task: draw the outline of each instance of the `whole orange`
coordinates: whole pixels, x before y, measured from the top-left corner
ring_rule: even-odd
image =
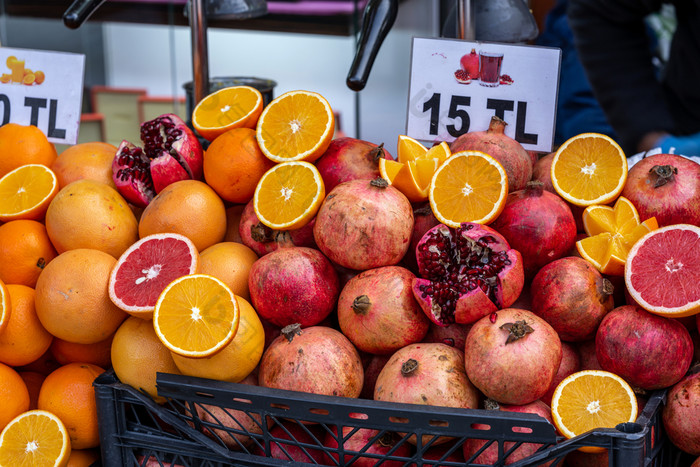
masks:
[[[37,314],[42,324],[51,334],[66,341],[84,344],[93,344],[104,340],[114,333],[121,323],[128,315],[111,302],[108,292],[108,283],[111,270],[117,262],[115,258],[101,251],[92,249],[77,249],[65,252],[56,257],[44,270],[37,281],[35,302]]]
[[[16,220],[0,225],[0,279],[7,284],[20,284],[32,287],[36,285],[37,278],[43,269],[57,254],[50,240],[45,227],[43,223],[32,220]]]
[[[112,163],[117,151],[117,147],[109,143],[103,142],[84,142],[69,147],[60,154],[51,167],[58,179],[59,189],[74,181],[82,179],[89,179],[101,182],[116,188],[112,176]]]
[[[146,320],[133,316],[123,322],[115,334],[111,349],[111,358],[114,371],[120,381],[133,387],[144,390],[157,401],[161,402],[165,399],[158,396],[156,388],[156,372],[179,374],[179,370],[175,365],[170,352],[160,340],[156,333],[151,320]]]
[[[106,184],[97,181],[84,179],[73,182],[60,190],[49,206],[45,220],[47,232],[54,246],[59,253],[78,248],[86,248],[100,250],[117,258],[132,244],[138,239],[138,225],[135,215],[123,197],[113,188]]]
[[[29,409],[30,403],[30,396],[26,384],[19,374],[10,366],[0,363],[0,401],[3,401],[0,405],[0,431],[14,418]]]
[[[41,164],[49,167],[53,164],[57,157],[56,149],[53,143],[49,142],[46,136],[38,127],[31,125],[22,125],[14,123],[9,123],[0,127],[0,178],[12,170],[26,164]]]
[[[200,261],[199,272],[203,274],[208,274],[217,278],[224,282],[231,290],[234,294],[247,300],[249,300],[248,278],[250,269],[252,265],[258,258],[257,254],[247,246],[240,243],[230,242],[222,242],[211,246],[200,253]]]
[[[37,316],[35,308],[35,290],[24,285],[8,284],[7,288],[10,294],[11,306],[10,319],[7,326],[0,334],[0,362],[16,367],[28,364],[36,360],[44,354],[51,344],[53,337],[43,326]]]
[[[234,128],[220,135],[213,140],[204,155],[203,164],[203,171],[206,182],[226,201],[245,204],[252,199],[257,184],[264,173],[275,164],[261,152],[257,142],[254,129],[246,128]]]
[[[110,354],[111,344],[114,336],[113,334],[101,341],[90,344],[84,344],[71,342],[58,338],[54,338],[51,344],[50,349],[57,362],[62,365],[70,363],[90,363],[105,368],[111,367],[111,359]]]
[[[169,185],[158,194],[143,211],[138,226],[138,233],[141,239],[148,235],[159,233],[178,233],[187,237],[192,241],[200,252],[210,246],[223,240],[226,232],[226,211],[224,203],[214,190],[204,182],[193,180],[182,180]]]
[[[37,405],[39,409],[48,411],[56,415],[65,425],[70,436],[71,447],[75,449],[85,449],[97,447],[99,442],[97,408],[94,389],[92,385],[95,378],[105,371],[101,368],[95,365],[84,363],[72,363],[60,367],[47,376],[42,384],[39,394]]]

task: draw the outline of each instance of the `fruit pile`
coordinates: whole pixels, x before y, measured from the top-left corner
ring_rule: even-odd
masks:
[[[242,85],[209,95],[194,108],[191,129],[173,114],[142,123],[142,146],[126,141],[118,147],[99,142],[78,144],[59,155],[38,128],[10,124],[0,127],[0,421],[0,465],[17,465],[20,459],[49,456],[59,464],[98,457],[98,422],[92,380],[110,368],[120,380],[162,402],[155,385],[157,371],[327,395],[428,405],[537,413],[552,423],[567,439],[590,430],[635,420],[651,390],[670,389],[662,420],[669,438],[681,450],[700,457],[700,372],[690,367],[700,356],[700,165],[671,153],[651,156],[628,169],[626,156],[612,138],[592,133],[577,135],[548,156],[530,153],[504,133],[505,122],[494,117],[488,129],[464,134],[450,145],[441,141],[429,148],[407,136],[399,135],[396,159],[379,144],[335,135],[332,106],[318,92],[294,91],[279,96],[264,108],[259,91]],[[480,451],[484,441],[469,440],[449,458],[488,465],[498,459],[495,447]],[[570,465],[607,463],[607,452],[572,452]],[[509,462],[528,456],[538,447],[525,443],[511,454]],[[231,447],[251,442],[244,437],[230,442]],[[310,461],[302,450],[294,460]],[[199,136],[210,142],[204,151]]]

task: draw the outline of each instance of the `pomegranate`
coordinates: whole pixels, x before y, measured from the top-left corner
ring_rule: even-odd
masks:
[[[578,350],[573,344],[562,342],[562,359],[556,374],[547,392],[540,400],[551,406],[551,400],[554,392],[558,384],[568,376],[576,372],[581,370],[581,362]]]
[[[675,446],[685,452],[696,456],[700,455],[700,365],[696,365],[688,374],[671,388],[667,395],[667,401],[662,412],[662,421],[668,437]]]
[[[690,367],[693,354],[693,344],[688,330],[679,322],[660,316],[652,314],[635,305],[624,305],[614,309],[606,315],[600,324],[595,338],[597,359],[603,369],[617,374],[634,386],[649,390],[665,388],[671,386],[680,380]]]
[[[561,341],[555,330],[545,321],[533,313],[526,310],[508,308],[497,312],[474,323],[466,339],[465,352],[465,367],[471,381],[487,397],[504,404],[519,405],[527,404],[543,397],[551,385],[559,367],[562,357]]]
[[[290,247],[276,250],[256,260],[250,268],[248,282],[251,300],[260,317],[279,327],[297,323],[304,327],[316,325],[325,319],[334,310],[339,293],[339,286],[337,274],[331,263],[319,250],[303,247]]]
[[[469,54],[462,56],[460,60],[461,69],[468,73],[472,79],[479,79],[479,56],[474,48],[472,48]]]
[[[466,150],[475,150],[482,151],[490,155],[503,165],[508,179],[510,192],[523,189],[532,176],[532,162],[530,156],[520,143],[504,134],[506,122],[495,116],[490,121],[488,130],[468,132],[458,137],[450,146],[452,154]]]
[[[322,177],[327,193],[340,183],[357,179],[364,179],[371,180],[380,176],[378,162],[379,158],[394,159],[383,147],[383,143],[379,145],[350,137],[341,137],[333,140],[325,152],[315,163]]]
[[[512,247],[521,253],[523,259],[525,276],[531,279],[542,266],[562,257],[574,247],[577,229],[575,221],[571,210],[565,201],[557,195],[544,190],[542,182],[530,181],[525,189],[512,192],[508,195],[504,209],[498,217],[491,225],[494,229],[501,233]]]
[[[440,462],[465,464],[462,447],[460,445],[456,446],[452,443],[443,443],[436,446],[432,445],[426,449],[423,455],[423,466],[428,467],[446,467],[455,464],[443,464]],[[411,464],[411,467],[415,467],[416,464]],[[437,461],[435,462],[427,462],[429,461]]]
[[[296,323],[282,328],[282,334],[275,339],[264,353],[260,362],[258,379],[260,386],[319,394],[355,398],[359,397],[363,384],[363,367],[358,351],[344,335],[332,328],[324,326],[315,326],[303,329]]]
[[[242,243],[250,248],[259,256],[263,256],[282,247],[295,246],[314,248],[316,247],[313,235],[313,227],[316,219],[313,219],[303,227],[295,230],[283,231],[271,229],[260,222],[255,213],[252,199],[244,207],[239,224],[239,233]]]
[[[118,190],[126,200],[138,207],[144,207],[166,186],[176,181],[188,179],[200,180],[202,178],[203,150],[198,138],[179,116],[173,114],[165,114],[141,124],[140,135],[144,146],[143,149],[125,140],[120,144],[112,164],[113,180]]]
[[[423,236],[426,232],[440,223],[434,215],[428,202],[415,207],[413,211],[414,219],[414,227],[409,248],[403,259],[403,264],[409,269],[416,273],[418,272],[418,269],[416,257],[416,247]]]
[[[464,347],[466,341],[466,337],[471,327],[471,324],[461,324],[455,323],[444,326],[431,323],[428,332],[422,342],[431,343],[442,343],[455,348],[461,351]]]
[[[268,457],[263,449],[264,445],[257,445],[253,451],[255,455],[295,462],[312,463],[324,465],[326,462],[325,454],[322,448],[322,443],[324,436],[324,431],[319,424],[310,426],[291,422],[280,423],[273,427],[269,432],[271,439],[269,444],[270,448],[270,454]],[[310,447],[312,446],[318,446],[318,448]]]
[[[554,261],[544,266],[535,276],[531,284],[532,302],[532,311],[550,324],[564,341],[575,342],[593,339],[600,323],[606,314],[614,308],[613,289],[612,283],[601,275],[589,262],[579,257],[569,256]]]
[[[362,391],[359,398],[368,399],[374,399],[374,391],[377,378],[386,363],[390,358],[392,354],[380,355],[364,354],[363,362],[364,374],[364,381]]]
[[[506,240],[497,232],[488,226],[472,223],[464,223],[456,229],[440,224],[432,228],[423,236],[416,249],[416,253],[420,278],[414,280],[413,293],[426,314],[435,324],[444,326],[454,323],[469,324],[498,309],[510,306],[520,294],[523,287],[523,273],[520,253],[510,248]]]
[[[380,177],[371,181],[365,180],[353,180],[342,183],[329,192],[317,213],[314,228],[314,237],[319,249],[334,262],[344,267],[357,270],[365,270],[378,267],[398,264],[408,249],[414,223],[412,207],[405,195]]]
[[[641,160],[629,169],[627,180],[621,195],[630,200],[636,208],[642,221],[655,216],[659,226],[686,223],[700,226],[700,164],[678,155],[672,154],[657,154]]]
[[[475,464],[496,465],[499,461],[498,445],[495,442],[485,449],[480,454],[476,455],[479,450],[486,444],[487,440],[483,439],[470,438],[465,441],[463,445],[464,458]],[[525,405],[502,405],[492,400],[485,401],[485,410],[496,410],[508,412],[526,413],[530,413],[538,415],[553,424],[549,406],[540,400],[537,400]],[[535,453],[542,445],[533,443],[521,443],[505,460],[505,465],[509,465],[515,462],[526,458]],[[515,442],[510,441],[503,444],[503,449],[506,453],[515,446]],[[513,431],[519,433],[528,433],[529,428],[519,427],[514,427]],[[474,429],[489,429],[488,425],[480,424],[473,424]],[[552,465],[554,460],[547,463],[537,464],[544,466]]]
[[[470,84],[472,79],[470,74],[464,70],[460,69],[459,69],[454,72],[455,79],[458,83],[463,84]]]
[[[532,180],[542,182],[544,189],[552,193],[556,193],[551,180],[551,164],[556,153],[552,152],[540,158],[534,163],[533,168]]]
[[[337,314],[340,329],[360,351],[376,354],[389,354],[409,344],[421,341],[428,331],[430,322],[413,296],[411,285],[416,276],[409,270],[399,266],[385,266],[364,271],[349,280],[338,297]]]
[[[595,339],[591,339],[591,340],[575,343],[580,359],[580,370],[601,370],[603,369],[598,361],[596,354]]]
[[[371,467],[376,465],[378,461],[388,455],[407,458],[411,456],[411,446],[405,442],[395,433],[366,428],[357,428],[345,425],[342,429],[342,437],[338,437],[338,429],[334,426],[325,435],[324,446],[333,449],[328,455],[333,458],[326,461],[326,465],[345,465],[351,462],[351,466],[364,467]],[[385,460],[379,464],[383,466],[400,467],[404,465],[406,461],[394,460]],[[341,443],[345,452],[342,461],[338,464],[340,456],[337,450]]]
[[[509,76],[511,75],[505,74],[504,74],[499,77],[499,84],[504,85],[509,85],[513,84],[514,81],[512,77]]]

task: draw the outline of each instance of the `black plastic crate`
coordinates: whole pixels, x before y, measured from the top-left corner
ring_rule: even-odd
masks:
[[[609,449],[609,465],[613,467],[687,467],[692,462],[665,439],[660,417],[665,398],[663,391],[652,394],[636,423],[623,424],[615,429],[595,430],[570,440],[563,440],[546,420],[532,414],[426,406],[316,395],[161,373],[157,377],[158,394],[166,398],[165,404],[158,405],[147,395],[119,382],[111,371],[99,376],[94,383],[97,399],[103,467],[174,465],[214,467],[232,465],[289,465],[292,461],[269,458],[270,450],[282,448],[283,456],[298,448],[305,452],[308,464],[347,465],[360,456],[376,459],[382,465],[439,465],[456,467],[504,464],[522,443],[542,444],[537,452],[510,465],[521,467],[547,464],[561,466],[566,455],[581,446],[597,446]],[[397,446],[391,451],[381,455],[366,453],[367,446],[349,451],[324,447],[324,438],[343,432],[347,438],[361,428],[377,429],[374,440],[391,433]],[[469,437],[488,441],[482,450],[492,446],[498,448],[498,463],[478,464],[472,459],[448,461],[448,455],[462,452],[462,444]],[[433,451],[441,440],[442,458],[427,460],[424,453]],[[255,433],[237,421],[257,420]],[[247,445],[236,439],[236,435],[247,437]],[[480,425],[488,425],[488,430],[478,429]]]

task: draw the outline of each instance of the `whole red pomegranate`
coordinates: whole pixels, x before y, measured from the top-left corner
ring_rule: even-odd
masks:
[[[360,395],[363,384],[363,366],[357,350],[343,334],[333,328],[322,326],[317,326],[301,329],[298,323],[282,328],[282,334],[275,339],[264,353],[260,362],[258,378],[260,386],[319,394],[355,398]]]
[[[256,260],[250,268],[248,282],[251,300],[260,317],[279,327],[283,327],[298,322],[303,327],[316,325],[325,319],[334,310],[339,293],[339,286],[337,274],[331,263],[319,250],[303,247],[289,247],[276,250]]]
[[[326,433],[320,425],[307,425],[303,426],[299,423],[287,422],[278,422],[269,432],[269,436],[272,438],[270,442],[270,458],[280,459],[294,463],[302,463],[319,464],[324,465],[326,461],[325,453],[322,449],[321,443]],[[260,456],[267,457],[264,450],[265,446],[262,444],[256,444],[253,454]],[[319,446],[317,448],[308,446]]]
[[[363,361],[364,375],[364,381],[362,391],[359,398],[368,399],[374,399],[374,391],[377,378],[386,363],[390,358],[392,354],[380,355],[375,355],[364,353],[360,353]]]
[[[416,255],[416,247],[423,236],[426,232],[440,223],[433,213],[429,204],[425,203],[414,207],[413,213],[414,217],[414,227],[409,248],[403,259],[403,264],[409,269],[417,274],[418,270]]]
[[[662,412],[662,419],[666,434],[672,443],[683,451],[696,456],[700,455],[700,365],[696,365],[688,374],[671,388],[667,395],[667,401]]]
[[[412,206],[404,194],[381,178],[370,180],[353,180],[342,183],[329,192],[316,215],[314,229],[314,238],[319,249],[334,262],[351,269],[362,270],[398,264],[405,254],[409,246],[414,224]]]
[[[454,323],[444,326],[431,323],[428,332],[422,342],[433,343],[442,343],[460,350],[464,349],[467,335],[471,327],[471,324],[464,324]]]
[[[538,159],[533,165],[533,169],[532,180],[542,182],[545,190],[552,193],[556,193],[551,180],[551,164],[556,153],[552,152]]]
[[[458,137],[450,146],[452,154],[466,150],[476,150],[484,152],[495,158],[503,167],[507,175],[508,180],[509,192],[523,189],[528,181],[532,179],[532,161],[530,156],[520,143],[504,134],[506,122],[495,116],[490,121],[488,130],[468,132]]]
[[[595,338],[590,340],[579,342],[575,344],[579,354],[581,367],[580,370],[601,370],[603,369],[597,359],[595,344]]]
[[[533,181],[528,183],[526,188],[509,194],[504,209],[491,225],[496,230],[501,233],[512,247],[521,253],[523,259],[525,276],[531,279],[542,266],[562,257],[574,246],[577,231],[576,223],[571,210],[565,201],[557,195],[543,189],[542,182]]]
[[[383,143],[379,145],[369,142],[350,137],[341,137],[333,140],[322,156],[315,162],[324,182],[326,192],[330,192],[335,186],[343,182],[358,179],[371,180],[380,177],[378,162],[380,158],[393,159],[391,155],[383,148]]]
[[[606,314],[614,308],[613,289],[612,283],[601,275],[589,262],[579,257],[570,256],[558,259],[542,267],[535,276],[531,284],[532,302],[532,311],[550,324],[564,341],[575,342],[593,339],[600,323]]]
[[[407,269],[399,266],[385,266],[364,271],[349,280],[338,297],[337,314],[340,329],[360,351],[376,354],[389,354],[409,344],[421,341],[428,331],[430,322],[415,299],[411,288],[415,275]]]
[[[544,396],[551,385],[559,367],[562,357],[561,341],[555,330],[544,320],[530,311],[508,308],[497,312],[474,323],[466,339],[465,352],[465,367],[471,381],[487,397],[504,404],[521,405],[530,403]]]
[[[547,404],[549,406],[551,406],[551,400],[554,392],[558,384],[568,376],[582,369],[580,357],[577,347],[571,344],[562,341],[562,359],[556,374],[549,388],[545,394],[540,400]]]
[[[671,386],[680,380],[690,367],[693,354],[693,344],[688,330],[677,321],[649,313],[640,307],[633,305],[624,305],[614,309],[605,316],[599,326],[596,336],[596,357],[603,369],[617,374],[632,385],[649,390],[664,388]]]
[[[381,432],[375,429],[363,428],[357,429],[351,426],[343,426],[342,431],[342,437],[338,437],[338,429],[334,426],[326,434],[324,441],[324,446],[333,449],[328,455],[333,458],[327,460],[326,465],[345,465],[352,462],[351,466],[364,467],[373,467],[383,457],[388,455],[407,458],[411,456],[411,445],[403,441],[399,436],[392,432]],[[400,467],[404,465],[406,461],[394,460],[385,460],[379,464],[383,466]],[[341,443],[345,453],[342,461],[338,464],[340,456],[337,450]]]
[[[510,306],[520,295],[524,280],[520,253],[510,247],[507,241],[491,227],[473,223],[464,223],[456,229],[440,224],[432,228],[423,236],[416,249],[416,253],[420,278],[414,281],[413,292],[423,310],[433,323],[444,326],[454,323],[469,324],[498,309]]]
[[[474,48],[472,48],[470,53],[465,55],[461,57],[460,61],[461,69],[467,72],[471,79],[479,79],[479,56]]]
[[[120,144],[112,164],[113,180],[118,190],[127,201],[138,207],[145,207],[165,186],[180,180],[193,179],[198,180],[202,179],[203,149],[197,137],[181,118],[174,114],[165,114],[141,124],[140,135],[144,146],[143,149],[125,140]]]
[[[515,405],[499,404],[494,401],[486,400],[486,410],[495,410],[509,412],[526,413],[530,413],[538,415],[546,420],[551,424],[553,423],[549,406],[540,400],[537,400],[525,405]],[[509,465],[515,462],[526,458],[535,453],[542,445],[534,443],[521,443],[505,460],[505,465]],[[469,463],[489,465],[495,465],[499,460],[498,445],[494,442]],[[463,445],[463,451],[465,459],[471,459],[486,444],[487,440],[472,438],[468,438]],[[516,442],[504,442],[503,448],[506,453],[514,447]],[[521,427],[514,427],[512,431],[520,433],[527,433],[529,429]],[[472,428],[479,429],[488,429],[488,426],[483,424],[474,424]],[[547,466],[551,465],[555,460],[546,463],[537,465]]]
[[[621,195],[629,199],[636,208],[642,221],[655,216],[659,226],[684,223],[700,226],[700,164],[681,156],[673,154],[658,154],[642,159],[629,169],[627,180]]]
[[[316,247],[313,234],[314,219],[299,229],[285,231],[275,230],[261,223],[257,217],[253,204],[253,200],[250,200],[245,206],[241,214],[239,225],[239,233],[242,243],[250,248],[259,256],[263,256],[282,247],[295,246],[314,248]]]

